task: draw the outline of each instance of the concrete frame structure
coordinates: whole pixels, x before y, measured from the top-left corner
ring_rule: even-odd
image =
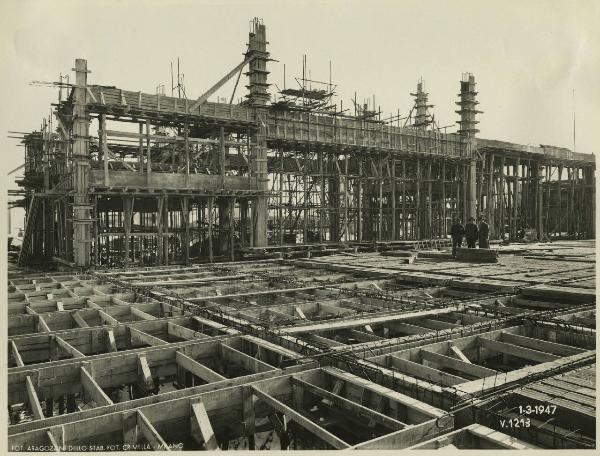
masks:
[[[428,95],[418,83],[412,125],[382,121],[366,104],[352,116],[325,107],[330,91],[283,89],[280,101],[270,99],[266,27],[254,18],[244,60],[195,100],[89,83],[87,61],[76,59],[74,84],[40,131],[26,134],[22,201],[27,213],[25,236],[17,267],[8,266],[8,450],[14,452],[48,450],[409,449],[428,448],[595,448],[595,296],[595,247],[594,238],[595,164],[593,156],[548,146],[535,147],[478,138],[475,76],[466,73],[460,84],[458,134],[443,134],[429,115]],[[497,250],[462,250],[452,261],[447,236],[452,218],[487,217],[493,239],[527,237],[550,243],[500,245]],[[225,83],[247,67],[248,93],[241,104],[207,101]],[[514,412],[522,404],[541,407],[541,412]]]
[[[205,265],[115,269],[84,274],[11,272],[9,276],[9,341],[8,400],[10,413],[9,450],[48,446],[59,448],[136,448],[140,449],[327,448],[381,449],[454,445],[463,448],[594,448],[595,382],[577,376],[595,364],[595,291],[593,250],[580,243],[557,241],[549,253],[516,252],[502,254],[501,263],[472,268],[469,263],[447,262],[425,256],[417,262],[402,262],[396,257],[372,253],[331,255],[311,259],[213,263]],[[492,404],[504,404],[506,394],[555,406],[571,419],[560,419],[554,428],[533,434],[501,427],[498,419],[512,419],[515,411]],[[571,382],[579,383],[577,392],[567,390]],[[585,423],[585,429],[573,429],[572,423]]]
[[[477,106],[474,75],[466,74],[461,82],[459,134],[442,134],[427,118],[427,96],[420,87],[416,94],[415,125],[403,127],[382,121],[367,112],[353,116],[292,103],[270,102],[267,64],[269,59],[265,25],[254,19],[244,61],[195,101],[158,94],[154,95],[89,83],[87,61],[77,58],[75,68],[76,80],[67,98],[56,107],[56,132],[48,121],[41,131],[25,135],[25,171],[21,204],[28,214],[21,265],[34,258],[82,268],[179,263],[188,264],[192,260],[212,261],[282,247],[355,245],[446,238],[453,217],[485,216],[489,221],[492,239],[515,238],[526,229],[533,229],[537,238],[594,238],[595,165],[594,156],[549,146],[536,147],[476,138]],[[249,80],[247,100],[241,104],[207,102],[208,98],[229,79],[247,67]],[[117,129],[123,122],[140,126],[137,133]],[[97,138],[89,127],[98,124]]]

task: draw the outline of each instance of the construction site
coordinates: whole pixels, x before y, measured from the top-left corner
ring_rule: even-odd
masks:
[[[237,450],[418,449],[596,449],[595,155],[547,145],[532,146],[478,137],[479,110],[475,74],[456,75],[456,132],[448,133],[436,123],[423,81],[408,89],[415,104],[407,113],[385,117],[375,104],[354,100],[350,108],[337,101],[335,83],[313,81],[306,72],[275,92],[269,78],[270,56],[265,23],[253,18],[242,61],[201,95],[188,98],[178,82],[170,96],[93,80],[94,62],[76,58],[71,74],[43,84],[59,89],[59,96],[38,130],[18,133],[25,159],[15,179],[20,189],[9,191],[9,205],[26,210],[21,248],[9,250],[7,319],[8,331],[8,451]],[[452,249],[453,225],[473,219],[489,225],[489,247]],[[228,81],[236,81],[230,98],[210,101]]]

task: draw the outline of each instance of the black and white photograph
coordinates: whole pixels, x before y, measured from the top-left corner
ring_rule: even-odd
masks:
[[[0,111],[2,256],[3,386],[2,453],[163,451],[482,450],[596,450],[596,153],[600,147],[600,2],[591,0],[451,1],[183,0],[5,0],[0,5]]]

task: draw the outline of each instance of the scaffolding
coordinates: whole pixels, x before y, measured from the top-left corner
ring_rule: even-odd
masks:
[[[21,137],[25,148],[24,176],[18,181],[24,197],[16,203],[28,212],[20,265],[31,264],[32,260],[79,268],[182,263],[236,259],[244,252],[265,251],[272,247],[326,246],[330,244],[368,245],[373,243],[445,239],[454,218],[484,217],[488,220],[492,239],[519,239],[526,230],[535,230],[535,238],[594,238],[595,157],[550,146],[534,147],[477,138],[475,76],[466,73],[460,83],[459,133],[443,133],[435,124],[422,81],[416,87],[413,125],[402,126],[383,121],[375,106],[357,106],[353,116],[333,102],[336,85],[307,78],[304,57],[302,78],[297,79],[298,87],[281,89],[279,101],[271,101],[265,24],[254,19],[243,61],[196,100],[164,95],[164,91],[151,94],[88,83],[87,60],[76,59],[74,85],[61,75],[60,82],[49,84],[62,92],[53,113],[55,120]],[[247,66],[247,98],[239,104],[207,101],[210,96]]]

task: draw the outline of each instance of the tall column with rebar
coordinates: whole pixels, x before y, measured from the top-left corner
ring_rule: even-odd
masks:
[[[479,131],[476,127],[477,124],[476,115],[482,112],[476,109],[479,103],[476,99],[477,92],[475,90],[476,85],[474,76],[471,74],[465,74],[461,80],[460,101],[455,103],[461,108],[456,111],[460,116],[458,123],[460,127],[458,133],[463,137],[467,147],[465,149],[467,152],[468,166],[467,176],[462,176],[468,180],[466,199],[467,197],[467,217],[476,217],[477,213],[477,209],[476,204],[477,200],[476,189],[476,161],[473,156],[476,148],[476,143],[475,136]]]
[[[428,113],[428,108],[432,108],[434,106],[428,104],[428,93],[423,91],[423,82],[422,80],[417,83],[417,89],[416,93],[410,93],[415,99],[414,110],[415,108],[415,113],[413,126],[418,129],[425,130],[430,123],[431,125],[431,119]]]
[[[258,130],[252,135],[251,158],[253,165],[252,170],[257,189],[264,192],[268,190],[266,133],[267,115],[266,103],[271,99],[267,89],[268,88],[267,77],[269,73],[266,69],[266,63],[270,57],[266,49],[266,28],[260,19],[255,18],[252,22],[252,28],[249,35],[248,57],[254,55],[253,59],[249,64],[249,83],[248,87],[249,91],[248,98],[250,105],[254,107],[258,126]],[[262,194],[255,197],[252,202],[252,229],[255,247],[262,247],[267,245],[267,196]]]
[[[79,267],[89,267],[91,260],[91,232],[90,203],[88,197],[88,185],[90,166],[88,146],[89,124],[86,111],[87,81],[87,61],[83,59],[77,59],[75,64],[76,80],[76,86],[74,90],[73,125],[73,144],[72,153],[74,161],[74,178],[73,185],[74,189],[73,222],[74,235],[73,242],[73,261]]]

